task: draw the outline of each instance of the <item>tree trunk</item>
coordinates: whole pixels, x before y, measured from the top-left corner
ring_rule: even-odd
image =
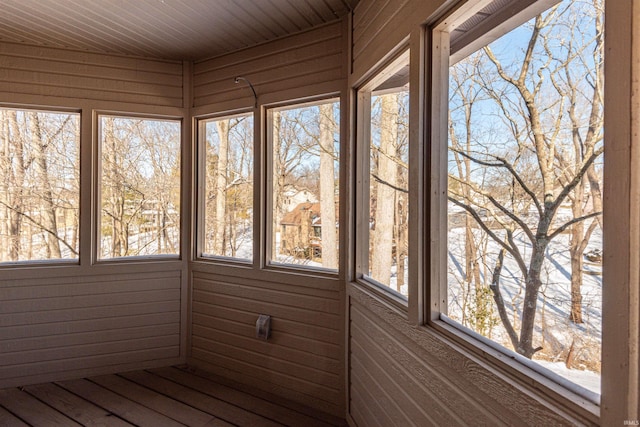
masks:
[[[571,266],[571,306],[569,318],[574,323],[578,324],[583,323],[582,314],[582,296],[581,292],[582,280],[584,246],[582,244],[584,237],[584,222],[580,222],[572,225],[570,233],[569,251]],[[576,187],[574,198],[572,201],[572,207],[573,217],[577,218],[583,215],[584,184],[582,183]]]
[[[541,274],[546,248],[548,244],[546,239],[540,237],[533,249],[529,266],[529,270],[525,280],[525,295],[522,308],[521,327],[519,341],[516,352],[530,359],[541,347],[533,348],[533,336],[537,306],[537,300],[541,283]]]
[[[0,262],[8,260],[8,253],[10,245],[9,236],[9,208],[9,195],[10,165],[9,161],[10,157],[10,138],[8,120],[6,111],[0,109],[0,177],[4,177],[0,181]]]
[[[371,244],[372,259],[370,267],[372,278],[386,285],[390,284],[392,260],[394,213],[394,189],[389,185],[395,185],[397,172],[396,165],[390,157],[395,153],[394,147],[397,139],[398,125],[398,94],[388,94],[381,97],[381,110],[380,125],[381,131],[378,157],[376,190],[376,208],[374,218],[375,224]]]
[[[22,224],[22,215],[24,211],[25,160],[24,157],[24,138],[17,120],[17,113],[13,110],[9,110],[8,115],[11,133],[9,151],[13,148],[11,155],[16,160],[15,164],[15,168],[11,177],[13,181],[11,184],[14,188],[9,200],[9,220],[8,231],[10,243],[8,256],[10,261],[16,261],[20,259],[21,253],[21,245],[20,241]],[[32,235],[29,235],[30,240]]]
[[[272,122],[273,126],[272,133],[272,158],[273,168],[272,175],[273,179],[272,213],[273,218],[271,244],[271,258],[276,259],[278,255],[277,253],[276,236],[280,229],[280,223],[283,213],[282,201],[284,190],[284,177],[285,171],[283,170],[284,166],[280,156],[280,142],[281,114],[277,111],[272,112]],[[280,233],[280,238],[282,242],[284,237],[284,233]],[[282,252],[282,243],[279,250]]]
[[[229,120],[217,120],[216,126],[220,142],[218,160],[216,180],[216,207],[214,231],[214,253],[217,255],[225,255],[226,240],[225,232],[226,226],[225,222],[226,212],[226,203],[227,175],[229,148]]]
[[[118,257],[126,255],[128,250],[127,239],[124,224],[124,191],[121,178],[119,174],[118,167],[119,160],[118,153],[119,146],[114,133],[114,119],[109,117],[104,119],[103,123],[104,127],[103,132],[103,152],[102,159],[104,172],[103,177],[104,181],[103,186],[102,202],[103,218],[105,218],[105,212],[110,223],[111,233],[110,257]]]
[[[334,164],[335,158],[333,134],[335,124],[333,118],[333,104],[324,104],[319,106],[320,112],[319,124],[320,132],[319,138],[320,150],[320,203],[322,254],[322,263],[323,267],[334,269],[338,269],[338,254],[336,220],[335,183],[335,173]]]
[[[38,113],[33,112],[28,114],[29,120],[29,126],[33,144],[34,162],[37,173],[37,185],[38,189],[41,193],[42,225],[47,232],[44,234],[51,257],[57,259],[61,258],[60,241],[59,243],[57,224],[56,211],[51,188],[51,178],[49,174],[46,156],[46,149],[47,145],[42,136],[42,131]]]

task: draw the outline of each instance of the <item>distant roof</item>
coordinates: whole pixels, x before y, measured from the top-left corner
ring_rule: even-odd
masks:
[[[300,225],[302,222],[302,216],[305,211],[310,211],[310,217],[313,218],[314,216],[319,217],[320,215],[320,203],[303,202],[299,204],[291,211],[286,213],[283,217],[280,223],[282,225]]]

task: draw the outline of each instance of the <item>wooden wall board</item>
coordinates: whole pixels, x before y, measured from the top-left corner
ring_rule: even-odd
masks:
[[[102,101],[113,101],[163,106],[182,107],[183,70],[181,61],[154,60],[113,55],[105,55],[8,43],[0,43],[0,100],[11,95],[37,95],[42,97],[44,105],[47,97],[61,97]]]
[[[237,98],[246,96],[249,89],[245,83],[235,84],[234,80],[238,75],[247,78],[255,88],[259,99],[268,93],[274,94],[280,91],[295,88],[306,91],[308,96],[313,94],[313,86],[328,82],[337,82],[335,91],[339,90],[339,81],[345,77],[342,65],[342,54],[344,47],[341,22],[327,25],[271,43],[240,51],[194,64],[194,107],[210,106]]]

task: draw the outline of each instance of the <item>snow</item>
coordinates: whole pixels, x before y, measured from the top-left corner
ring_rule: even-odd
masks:
[[[571,261],[569,255],[569,234],[561,234],[549,244],[542,276],[543,282],[538,299],[534,337],[534,347],[540,345],[544,349],[535,354],[533,360],[557,374],[596,393],[600,393],[600,376],[599,372],[601,352],[602,296],[602,286],[601,265],[585,261],[582,290],[583,324],[577,325],[569,320],[571,305]],[[473,329],[472,325],[463,323],[464,296],[467,291],[464,279],[465,227],[458,227],[449,229],[448,245],[449,255],[448,269],[449,317]],[[507,255],[504,260],[500,286],[509,317],[518,332],[520,311],[524,298],[524,286],[521,282],[522,276],[514,259]],[[488,301],[494,309],[494,325],[481,334],[507,348],[512,348],[509,338],[498,316],[493,300],[490,295]],[[487,258],[481,261],[481,279],[485,282],[490,281],[499,248],[496,242],[485,237]],[[524,258],[528,260],[531,250],[531,244],[524,235],[517,235],[516,240]],[[593,235],[585,252],[602,248],[602,234],[599,228]],[[572,369],[568,369],[564,362],[573,344]],[[470,311],[472,298],[468,298],[466,312]],[[480,239],[480,232],[475,229],[476,237]]]
[[[545,368],[597,394],[600,394],[600,389],[601,379],[600,374],[589,370],[569,369],[561,362],[551,362],[543,360],[536,360],[536,363]]]

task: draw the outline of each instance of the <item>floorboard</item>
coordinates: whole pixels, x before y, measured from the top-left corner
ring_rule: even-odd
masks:
[[[130,427],[134,425],[129,423],[107,410],[96,405],[91,402],[76,395],[53,383],[42,384],[29,386],[22,388],[28,393],[40,400],[40,401],[65,414],[70,418],[84,426],[92,426],[107,425],[113,427]]]
[[[315,427],[329,427],[330,424],[302,413],[297,412],[268,401],[217,383],[213,381],[183,370],[174,368],[163,368],[152,370],[151,372],[162,377],[185,385],[215,398],[221,400],[279,423],[287,424],[288,423],[296,426]]]
[[[212,427],[279,427],[286,426],[321,427],[342,426],[347,425],[341,419],[331,423],[332,416],[319,416],[316,412],[276,399],[270,401],[264,396],[220,384],[204,373],[183,367],[169,367],[144,371],[127,372],[115,375],[104,375],[82,379],[40,384],[0,390],[0,426],[15,427],[31,426],[35,427],[66,426],[158,427],[187,426]]]
[[[3,426],[24,427],[28,427],[28,424],[25,423],[18,418],[17,418],[4,408],[0,407],[0,425]]]
[[[38,400],[23,389],[15,388],[0,391],[0,405],[22,421],[30,425],[37,426],[66,426],[73,427],[82,425],[75,422],[64,414]]]

